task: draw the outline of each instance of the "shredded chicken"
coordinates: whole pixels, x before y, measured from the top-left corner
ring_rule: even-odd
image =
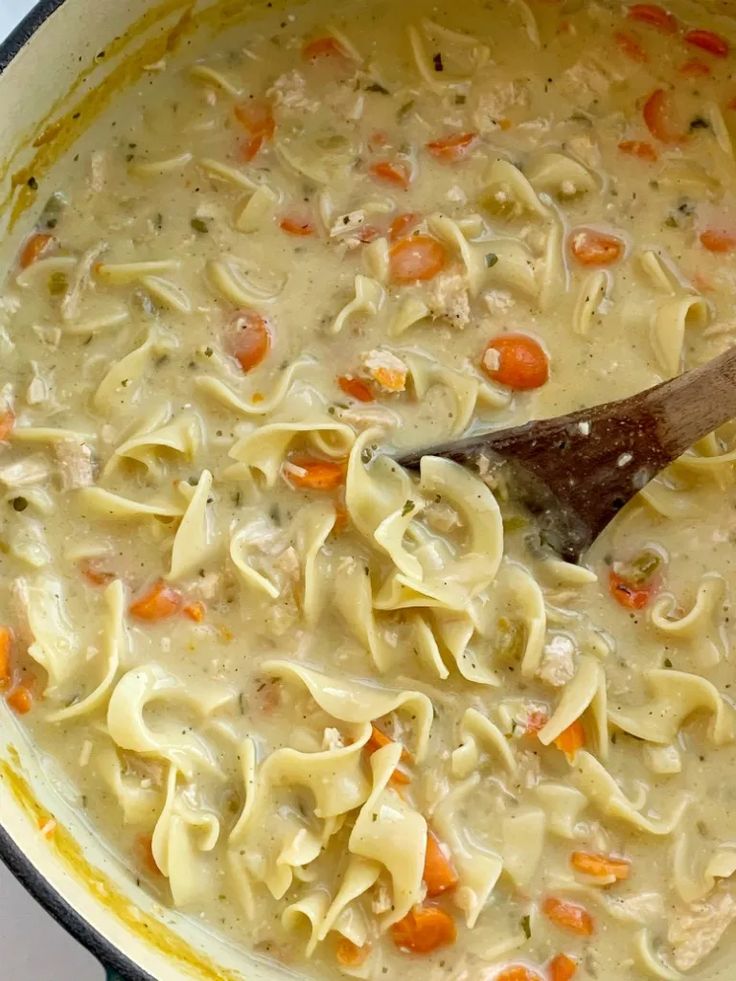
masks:
[[[381,883],[378,888],[374,891],[374,897],[371,903],[372,912],[378,916],[390,910],[393,902],[391,893],[385,884]]]
[[[330,237],[336,237],[351,234],[357,231],[365,224],[366,218],[366,214],[364,210],[360,209],[338,216],[334,221],[330,230]]]
[[[342,410],[339,415],[340,421],[358,430],[362,430],[376,426],[390,428],[400,425],[400,418],[386,406],[378,405],[356,405],[350,408]]]
[[[66,491],[91,486],[95,481],[95,465],[92,451],[88,444],[71,439],[61,440],[55,444],[55,453],[59,467],[62,490]]]
[[[292,109],[313,112],[319,108],[319,104],[306,96],[306,82],[304,76],[295,69],[279,76],[266,94],[274,100],[276,106],[282,106],[288,109]]]
[[[592,58],[583,58],[560,75],[558,88],[566,97],[576,103],[587,102],[604,97],[615,79],[615,73]]]
[[[392,353],[383,349],[375,349],[362,355],[362,364],[367,374],[385,390],[389,392],[400,392],[405,390],[408,370],[404,362]]]
[[[99,193],[104,190],[107,182],[107,155],[105,151],[95,150],[90,157],[90,172],[89,185],[92,192]]]
[[[729,926],[736,918],[736,899],[725,884],[720,884],[706,900],[691,904],[671,919],[669,924],[668,939],[673,948],[673,957],[676,968],[682,971],[689,971],[698,964],[714,949]]]
[[[492,89],[481,92],[478,97],[476,106],[473,116],[474,125],[482,135],[492,133],[500,128],[507,112],[513,107],[524,107],[530,104],[530,93],[526,83],[515,80],[509,81],[500,81],[494,84]]]
[[[541,664],[536,675],[543,681],[553,687],[562,687],[573,678],[575,671],[574,653],[575,649],[573,642],[569,637],[561,634],[552,637],[549,643],[545,645]]]
[[[470,306],[467,286],[463,277],[459,273],[440,275],[432,282],[427,294],[427,301],[430,313],[433,318],[442,318],[448,320],[453,326],[463,329],[470,321]]]
[[[108,246],[106,242],[100,242],[85,252],[81,257],[78,263],[68,289],[61,302],[61,314],[64,321],[69,322],[78,316],[82,295],[86,292],[90,285],[93,267],[103,253],[107,250]]]
[[[462,521],[457,511],[449,505],[443,502],[433,502],[423,511],[423,517],[429,525],[435,530],[442,533],[447,533],[462,526]]]
[[[331,750],[335,750],[343,748],[344,742],[341,734],[339,730],[333,727],[328,727],[324,729],[322,747],[326,751]]]
[[[609,901],[616,910],[616,915],[623,919],[640,923],[647,923],[665,915],[664,899],[659,893],[649,892],[625,897],[612,896]]]
[[[31,366],[33,375],[26,391],[25,400],[29,406],[33,406],[40,405],[49,401],[51,396],[51,386],[49,381],[43,375],[39,366],[36,361],[31,361]]]
[[[504,312],[511,308],[514,304],[514,300],[511,294],[503,290],[490,290],[483,294],[483,299],[490,313],[495,314]]]

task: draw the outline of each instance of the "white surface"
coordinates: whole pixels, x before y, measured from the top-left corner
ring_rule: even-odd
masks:
[[[104,973],[96,961],[58,925],[23,889],[0,862],[0,950],[2,954],[0,977],[6,981],[101,981]],[[32,7],[35,0],[0,0],[0,38],[4,38]]]

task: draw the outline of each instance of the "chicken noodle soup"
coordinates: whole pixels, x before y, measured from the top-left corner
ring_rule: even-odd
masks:
[[[157,64],[75,147],[73,158],[38,187],[38,224],[9,271],[1,302],[0,519],[0,678],[6,711],[19,714],[68,795],[158,900],[205,920],[246,949],[308,977],[531,981],[732,978],[736,943],[736,818],[731,599],[736,528],[733,425],[705,439],[644,489],[577,567],[557,559],[494,475],[426,456],[418,473],[404,472],[390,455],[489,426],[506,426],[628,395],[707,360],[732,344],[736,238],[734,23],[704,7],[589,2],[376,3],[302,4],[287,14],[263,4],[250,23]]]

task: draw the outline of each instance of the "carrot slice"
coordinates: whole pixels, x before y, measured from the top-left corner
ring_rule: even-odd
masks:
[[[455,163],[465,158],[477,142],[478,134],[474,132],[467,132],[446,137],[429,142],[426,146],[431,155],[444,163]]]
[[[548,967],[549,975],[549,981],[570,981],[574,976],[577,971],[577,962],[562,952],[553,958]]]
[[[589,228],[583,228],[572,231],[570,238],[570,250],[572,255],[581,265],[590,266],[608,266],[620,260],[624,252],[624,242],[618,237]]]
[[[554,897],[548,897],[544,902],[542,908],[545,915],[558,927],[583,936],[590,936],[594,931],[594,922],[592,916],[583,906],[567,902]]]
[[[540,387],[546,383],[549,377],[549,360],[541,344],[529,335],[509,333],[494,338],[488,343],[482,359],[481,366],[489,378],[515,390],[527,390]]]
[[[389,240],[395,241],[403,237],[413,230],[421,220],[420,216],[414,213],[401,213],[393,221],[389,230]]]
[[[655,147],[651,144],[647,142],[634,140],[623,141],[618,144],[619,150],[627,154],[649,162],[655,162],[659,159],[659,155]]]
[[[26,269],[45,255],[56,243],[54,236],[44,233],[35,233],[26,240],[19,257],[19,264],[22,269]]]
[[[657,89],[647,99],[643,108],[643,117],[646,124],[653,136],[662,142],[668,144],[676,144],[682,142],[685,137],[684,133],[676,130],[673,125],[671,118],[671,106],[669,97],[663,89]]]
[[[605,878],[612,876],[617,880],[626,880],[629,876],[631,863],[626,859],[609,856],[599,853],[593,853],[574,851],[571,855],[570,861],[573,868],[582,873],[591,876]]]
[[[339,386],[344,393],[358,401],[366,403],[375,401],[375,396],[369,384],[364,380],[350,376],[339,376],[337,380]]]
[[[0,628],[0,691],[9,687],[12,680],[11,667],[11,659],[12,633],[9,628],[4,626]]]
[[[395,740],[393,740],[385,733],[372,723],[372,730],[370,738],[365,745],[365,749],[371,754],[381,748],[394,744]],[[412,764],[413,760],[412,754],[406,748],[402,746],[401,761]]]
[[[243,372],[247,373],[259,365],[266,357],[270,350],[272,337],[267,322],[257,311],[244,309],[236,313],[231,323],[234,330],[228,339],[227,346],[230,354],[238,361]]]
[[[709,66],[699,59],[693,58],[682,64],[678,69],[678,73],[684,77],[694,78],[710,76],[711,72]]]
[[[398,186],[407,191],[411,183],[411,176],[407,165],[386,160],[377,162],[371,165],[369,169],[369,174],[378,180]]]
[[[428,830],[423,876],[423,880],[427,888],[427,896],[435,897],[456,887],[459,881],[458,875],[450,860],[445,854],[436,836]]]
[[[430,280],[443,270],[446,262],[446,252],[441,242],[423,234],[400,239],[391,246],[389,254],[390,270],[392,281],[399,283],[407,283]]]
[[[276,123],[270,104],[263,100],[254,99],[236,105],[233,110],[236,118],[251,136],[260,136],[267,141],[274,135]]]
[[[0,412],[0,442],[7,441],[12,433],[15,423],[15,415],[13,411],[8,409],[3,412]]]
[[[341,43],[333,36],[326,36],[314,39],[306,44],[302,50],[302,54],[305,59],[311,61],[315,61],[322,58],[332,58],[337,57],[345,59],[349,59],[349,53]]]
[[[572,757],[576,751],[585,745],[585,731],[581,720],[577,719],[558,736],[554,741],[555,746],[569,757]]]
[[[457,933],[455,922],[449,914],[440,908],[432,906],[415,906],[406,916],[391,927],[391,933],[394,944],[401,949],[415,953],[425,954],[455,942]]]
[[[182,612],[191,620],[198,623],[203,622],[205,618],[206,610],[205,604],[197,600],[196,602],[190,603],[183,607]]]
[[[285,216],[279,223],[280,228],[285,232],[291,235],[305,237],[315,235],[315,227],[310,219],[294,216]]]
[[[707,250],[716,253],[726,253],[736,250],[736,236],[721,230],[713,229],[708,229],[700,234],[700,242]]]
[[[658,5],[650,4],[634,4],[628,8],[627,13],[628,18],[639,23],[644,23],[657,29],[666,34],[673,34],[677,32],[678,24],[673,14]]]
[[[151,835],[141,834],[135,839],[135,851],[139,864],[148,872],[153,875],[158,876],[162,874],[154,858]]]
[[[656,593],[658,585],[657,580],[647,583],[635,583],[623,577],[612,569],[609,573],[609,590],[613,598],[621,605],[628,609],[639,610],[644,608],[650,601]]]
[[[370,945],[366,944],[359,946],[355,944],[346,937],[341,936],[338,940],[335,949],[335,957],[339,964],[344,967],[356,967],[363,963],[367,957],[370,951]]]
[[[730,47],[729,42],[721,36],[713,32],[702,29],[695,29],[685,33],[684,38],[685,42],[702,50],[716,57],[725,58],[729,55]]]
[[[544,981],[541,975],[536,971],[525,965],[519,964],[507,966],[500,974],[496,975],[494,981]]]
[[[26,714],[32,709],[33,703],[33,697],[30,690],[27,686],[20,684],[11,693],[6,696],[6,701],[15,712],[20,715]]]
[[[636,39],[630,33],[623,31],[616,31],[613,36],[622,53],[635,62],[642,64],[648,62],[649,58],[646,52]]]
[[[90,558],[80,562],[80,571],[90,584],[98,587],[107,585],[116,578],[115,573],[108,571],[102,566],[101,561]]]
[[[336,489],[344,483],[346,471],[346,465],[344,461],[335,461],[322,459],[303,454],[293,454],[289,458],[285,467],[285,475],[290,484],[301,489],[328,491]]]
[[[129,608],[130,613],[138,619],[153,622],[168,618],[178,612],[182,603],[182,597],[179,591],[170,586],[163,580],[157,580],[145,594],[131,604]]]

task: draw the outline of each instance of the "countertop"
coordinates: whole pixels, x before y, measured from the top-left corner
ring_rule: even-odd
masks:
[[[0,950],[2,954],[2,966],[0,976],[7,981],[102,981],[104,973],[95,959],[68,935],[23,889],[0,862]],[[32,7],[34,0],[0,0],[0,38],[4,39]]]

